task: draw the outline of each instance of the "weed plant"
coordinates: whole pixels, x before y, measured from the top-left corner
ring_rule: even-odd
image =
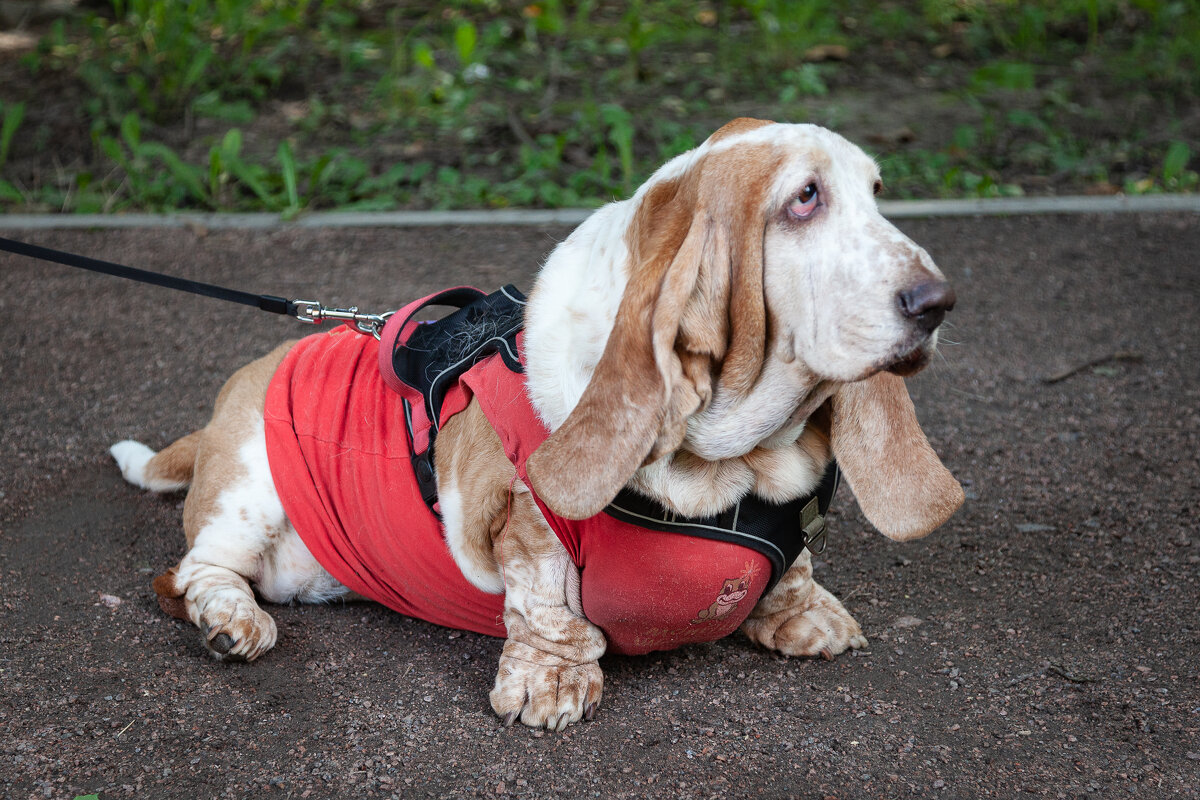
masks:
[[[880,159],[891,197],[990,196],[1021,193],[1190,191],[1196,189],[1200,123],[1200,0],[843,0],[630,0],[456,0],[435,4],[379,0],[116,0],[92,3],[41,30],[36,48],[17,56],[0,54],[7,80],[0,84],[0,207],[12,210],[268,210],[290,215],[317,208],[351,209],[592,206],[630,193],[659,163],[697,144],[720,123],[743,114],[830,125],[869,147]]]

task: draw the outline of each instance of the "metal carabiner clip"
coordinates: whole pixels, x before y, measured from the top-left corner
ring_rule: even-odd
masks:
[[[295,318],[307,324],[319,324],[328,319],[354,323],[355,328],[358,332],[371,335],[378,340],[382,330],[388,319],[394,312],[379,314],[360,313],[357,306],[346,309],[324,307],[319,301],[305,300],[293,300]]]

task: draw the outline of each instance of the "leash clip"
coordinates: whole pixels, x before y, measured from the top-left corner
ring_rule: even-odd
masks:
[[[358,332],[371,335],[378,340],[382,330],[388,319],[394,312],[379,314],[360,313],[357,306],[346,309],[324,307],[319,301],[303,300],[290,301],[294,308],[293,314],[296,319],[307,324],[319,324],[328,319],[353,323]]]

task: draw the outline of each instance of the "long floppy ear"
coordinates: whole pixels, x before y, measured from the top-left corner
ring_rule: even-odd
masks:
[[[658,440],[684,436],[687,416],[702,403],[691,382],[683,380],[683,362],[672,352],[685,305],[695,285],[706,235],[705,226],[693,217],[695,187],[675,179],[652,187],[636,213],[628,235],[632,271],[602,356],[580,400],[566,420],[529,458],[525,467],[535,493],[556,513],[575,520],[598,514],[643,463]]]
[[[866,517],[881,533],[895,540],[906,541],[927,535],[946,521],[961,505],[964,499],[963,490],[934,452],[920,427],[903,379],[890,373],[879,373],[868,379],[844,385],[832,398],[831,443],[834,454]]]
[[[716,157],[704,156],[682,175],[656,183],[647,190],[625,235],[629,255],[629,278],[605,350],[581,398],[568,417],[529,458],[525,467],[534,491],[557,515],[578,520],[600,513],[640,467],[677,449],[686,435],[687,419],[711,400],[715,362],[739,365],[733,376],[748,388],[761,368],[765,339],[765,310],[762,285],[763,212],[761,183],[775,165],[760,154],[725,150]],[[735,121],[741,131],[754,126],[746,120]]]

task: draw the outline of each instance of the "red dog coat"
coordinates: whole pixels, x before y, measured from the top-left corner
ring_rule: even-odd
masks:
[[[380,342],[342,327],[305,338],[291,349],[270,382],[265,405],[266,439],[272,477],[287,516],[312,554],[333,577],[353,591],[401,613],[452,628],[505,637],[502,595],[485,593],[464,579],[448,548],[440,520],[427,503],[414,471],[413,452],[428,446],[429,436],[476,398],[526,486],[525,461],[548,435],[528,401],[522,375],[512,370],[497,352],[469,368],[446,387],[433,431],[428,420],[410,432],[412,410],[396,387],[395,376],[380,370]],[[611,653],[636,654],[724,637],[740,626],[770,582],[774,560],[741,544],[638,527],[607,512],[579,521],[559,518],[534,495],[539,507],[580,572],[584,615],[605,632]],[[625,519],[637,519],[637,510],[623,509]]]

